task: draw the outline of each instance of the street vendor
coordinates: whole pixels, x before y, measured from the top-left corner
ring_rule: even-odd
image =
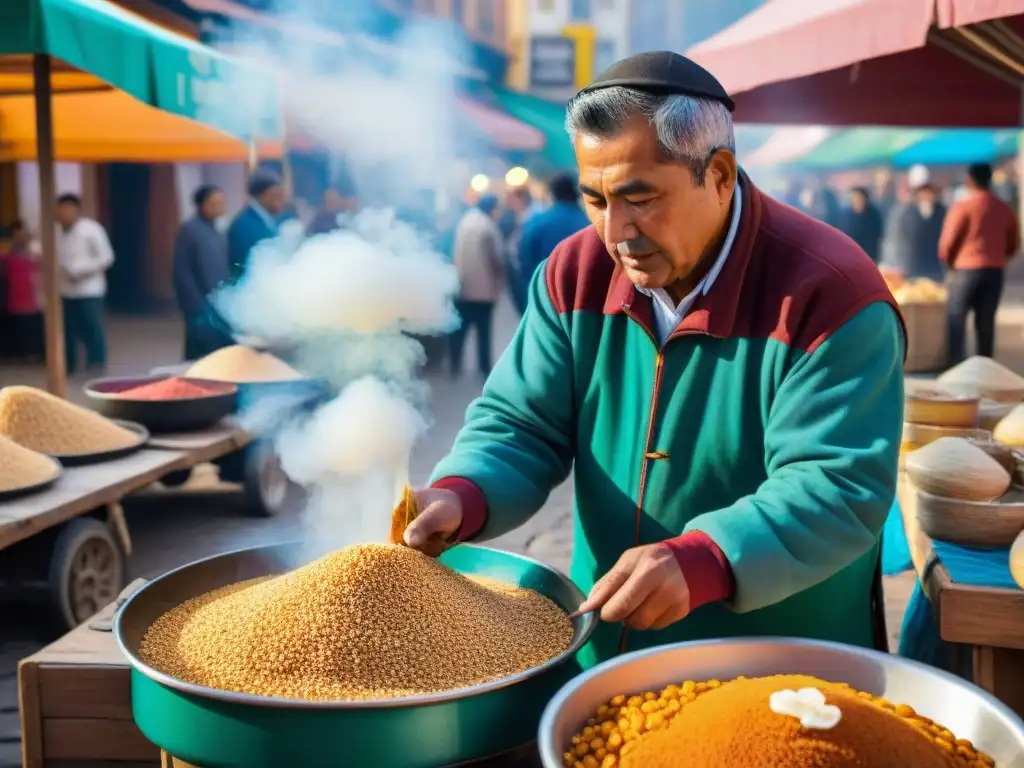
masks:
[[[586,667],[627,650],[680,641],[748,635],[785,635],[873,646],[880,642],[876,585],[880,532],[895,495],[902,417],[905,334],[899,311],[876,267],[854,242],[833,228],[764,195],[737,166],[730,98],[712,75],[682,55],[644,53],[616,63],[569,103],[566,124],[575,146],[586,212],[593,225],[562,242],[532,280],[528,310],[511,345],[497,363],[449,455],[438,464],[431,486],[417,493],[422,515],[406,530],[406,543],[434,555],[450,542],[494,538],[524,523],[542,507],[551,491],[574,470],[576,504],[571,578],[589,594],[579,611],[598,611],[602,621],[579,660]]]

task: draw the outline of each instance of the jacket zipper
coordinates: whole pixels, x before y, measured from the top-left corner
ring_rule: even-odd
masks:
[[[657,349],[655,373],[649,415],[648,429],[646,433],[643,461],[639,483],[637,504],[634,527],[634,547],[639,546],[640,542],[640,527],[648,467],[653,460],[647,456],[653,451],[652,447],[662,374],[664,362],[663,346],[659,345],[653,333],[633,316],[629,304],[623,304],[622,308],[625,315],[645,331]],[[623,625],[618,651],[620,654],[626,652],[628,632],[628,627]]]

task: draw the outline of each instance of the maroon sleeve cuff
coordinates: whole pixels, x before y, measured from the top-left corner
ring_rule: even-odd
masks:
[[[461,503],[462,517],[462,524],[453,538],[457,541],[468,541],[475,537],[485,525],[487,518],[487,502],[482,490],[473,481],[460,477],[445,477],[432,484],[432,487],[452,491],[459,497]]]
[[[724,553],[708,535],[700,531],[691,531],[664,542],[672,551],[686,580],[690,594],[690,611],[694,610],[705,604],[731,598],[735,590],[735,582],[731,566]]]

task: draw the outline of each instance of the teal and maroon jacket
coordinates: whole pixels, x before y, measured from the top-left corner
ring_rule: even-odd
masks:
[[[766,196],[744,177],[741,227],[721,274],[662,347],[653,333],[652,304],[614,264],[592,226],[562,242],[533,279],[529,307],[515,337],[474,402],[452,450],[435,470],[434,484],[457,491],[464,506],[463,538],[497,536],[527,521],[574,469],[576,537],[570,576],[585,593],[632,546],[668,541],[677,555],[691,590],[692,614],[665,630],[640,632],[602,623],[579,659],[586,667],[618,652],[683,640],[749,635],[786,635],[874,645],[872,594],[881,528],[894,498],[902,421],[904,332],[900,312],[875,265],[849,238],[832,228]]]

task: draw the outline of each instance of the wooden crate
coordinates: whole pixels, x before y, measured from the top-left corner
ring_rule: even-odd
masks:
[[[905,371],[912,373],[937,371],[946,367],[947,355],[947,302],[902,303],[901,308],[907,328],[908,344]]]
[[[160,768],[160,751],[141,734],[134,722],[131,710],[129,665],[117,646],[112,632],[93,629],[105,617],[102,612],[96,619],[80,626],[45,648],[21,661],[18,669],[23,761],[23,768]]]
[[[462,763],[457,768],[542,768],[538,752],[535,743],[523,747],[493,758],[471,763]],[[162,751],[161,756],[161,768],[200,768],[185,762]],[[344,768],[364,768],[364,766],[353,766],[344,766]]]

